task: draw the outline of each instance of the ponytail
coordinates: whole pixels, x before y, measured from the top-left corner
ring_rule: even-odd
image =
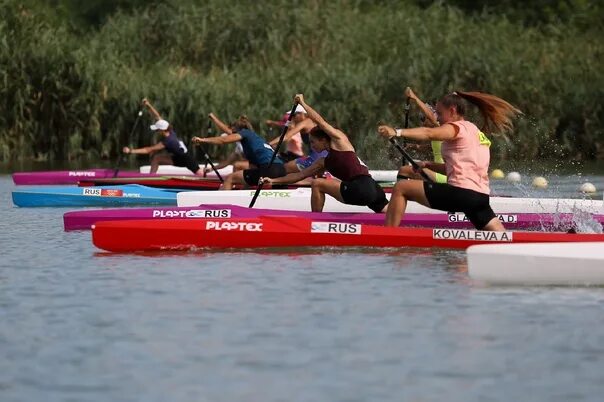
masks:
[[[458,114],[464,117],[466,110],[464,99],[476,106],[479,110],[484,120],[481,130],[489,132],[496,131],[503,132],[512,130],[513,126],[512,118],[518,114],[522,113],[521,111],[506,101],[496,96],[490,94],[479,92],[464,92],[459,91],[445,95],[440,101],[444,106],[448,107],[455,106]]]

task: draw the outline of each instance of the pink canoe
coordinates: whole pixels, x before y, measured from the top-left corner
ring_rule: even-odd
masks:
[[[320,213],[263,209],[250,209],[245,207],[230,205],[203,205],[196,207],[165,207],[151,208],[88,210],[64,213],[64,227],[66,231],[75,230],[89,230],[94,223],[101,221],[155,219],[159,220],[180,219],[218,218],[255,218],[261,216],[292,216],[301,217],[315,221],[377,225],[383,225],[385,218],[384,214],[370,213]],[[585,224],[585,222],[575,222],[576,217],[572,214],[502,214],[498,217],[503,221],[507,229],[568,230]],[[409,214],[405,215],[402,226],[426,227],[471,228],[471,224],[463,214]],[[604,215],[594,215],[592,225],[601,227],[604,222]]]
[[[76,184],[81,180],[89,179],[108,178],[114,177],[115,169],[90,169],[86,170],[52,171],[19,172],[11,174],[15,185],[51,185]],[[117,177],[152,177],[157,175],[144,174],[134,171],[125,171],[119,170]]]

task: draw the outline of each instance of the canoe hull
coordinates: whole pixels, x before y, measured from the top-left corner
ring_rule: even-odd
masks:
[[[186,220],[180,219],[167,221],[143,220],[112,222],[99,222],[92,228],[92,237],[94,245],[106,251],[119,252],[170,250],[188,250],[194,248],[231,248],[338,247],[431,247],[464,249],[476,244],[500,243],[604,241],[604,235],[531,232],[482,232],[459,229],[430,229],[392,228],[379,226],[324,222],[318,222],[302,218],[274,216],[248,219],[216,219]]]
[[[383,225],[385,218],[385,214],[368,213],[320,213],[280,210],[250,208],[231,205],[202,205],[198,207],[170,207],[142,208],[125,210],[118,209],[91,210],[68,212],[63,215],[65,231],[74,230],[89,230],[94,223],[101,221],[137,220],[151,219],[162,220],[212,218],[253,218],[272,215],[283,216],[294,216],[319,221],[329,221],[343,223],[378,225]],[[522,229],[567,230],[576,226],[573,215],[523,214],[506,214],[498,216],[508,229]],[[415,227],[473,228],[471,224],[463,214],[415,214],[409,213],[404,216],[400,226]],[[592,218],[595,223],[604,224],[604,215],[597,215]]]
[[[491,205],[494,211],[499,214],[518,213],[567,213],[586,212],[596,214],[604,213],[603,200],[529,198],[491,197]],[[305,188],[300,188],[293,190],[263,190],[257,200],[256,207],[265,209],[310,211],[310,199],[311,189]],[[227,204],[243,206],[248,206],[255,191],[243,190],[226,192],[200,192],[196,191],[181,193],[177,196],[178,206],[186,207],[197,206],[203,204]],[[372,212],[369,208],[362,206],[346,205],[327,195],[324,210],[324,212]],[[431,209],[414,202],[408,202],[407,213],[443,213],[440,211]]]
[[[524,286],[543,285],[569,285],[573,286],[588,285],[604,285],[604,242],[594,243],[543,243],[527,245],[515,244],[483,245],[470,247],[467,254],[468,272],[472,279],[492,285],[520,285]]]
[[[97,187],[93,188],[65,187],[39,187],[20,189],[12,192],[13,203],[20,207],[69,207],[92,206],[123,206],[146,205],[176,205],[176,193],[168,191],[147,188],[143,186],[130,185],[126,186]]]

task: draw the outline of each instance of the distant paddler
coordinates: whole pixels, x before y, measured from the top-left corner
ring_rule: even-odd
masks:
[[[291,173],[286,176],[278,178],[263,178],[264,183],[277,184],[284,184],[293,183],[319,174],[326,170],[339,180],[318,178],[313,180],[311,186],[311,208],[313,212],[322,212],[324,206],[326,194],[345,204],[367,206],[375,212],[384,212],[388,203],[384,191],[373,179],[370,175],[367,167],[359,160],[351,143],[345,133],[329,124],[322,116],[306,103],[302,94],[297,94],[294,101],[304,107],[310,120],[317,126],[310,131],[309,141],[311,147],[317,154],[327,152],[326,156],[320,157],[309,166],[296,173]]]
[[[132,149],[128,147],[122,148],[125,154],[153,154],[150,163],[150,174],[156,174],[160,165],[172,165],[180,167],[185,167],[198,176],[204,176],[204,171],[200,167],[194,156],[190,153],[184,143],[178,138],[174,129],[170,123],[164,119],[145,97],[142,101],[143,106],[148,108],[150,112],[156,120],[154,124],[149,128],[159,136],[159,142],[154,145],[146,147]],[[163,150],[168,152],[159,152]]]
[[[284,138],[284,142],[289,141],[297,135],[301,136],[302,142],[308,146],[309,150],[309,155],[299,157],[286,163],[285,166],[287,173],[297,173],[309,167],[316,161],[327,156],[327,151],[316,152],[310,144],[310,133],[317,125],[308,115],[308,113],[302,105],[298,105],[292,118],[292,123],[288,129]],[[268,142],[271,146],[275,147],[279,140],[279,136]]]
[[[200,138],[202,137],[194,137],[192,141],[199,144],[204,143],[218,145],[222,145],[240,142],[243,149],[243,152],[250,165],[248,169],[237,171],[227,177],[222,185],[222,189],[227,190],[231,190],[234,184],[246,184],[252,186],[258,185],[260,177],[280,177],[286,174],[283,161],[277,156],[271,166],[269,164],[273,154],[273,148],[265,142],[263,138],[253,131],[253,128],[249,120],[246,116],[241,116],[230,125],[224,124],[213,112],[208,116],[220,130],[228,135],[223,136]]]
[[[387,138],[402,137],[418,141],[442,141],[442,155],[445,163],[439,166],[431,165],[434,170],[447,176],[449,183],[439,183],[416,180],[403,180],[398,182],[393,189],[386,217],[386,226],[399,226],[409,200],[414,201],[431,208],[451,212],[463,212],[478,230],[501,231],[506,230],[494,213],[490,205],[490,193],[488,172],[490,160],[490,148],[481,144],[480,131],[476,125],[464,118],[466,111],[466,101],[478,107],[485,120],[483,126],[486,130],[491,127],[500,131],[510,130],[512,126],[512,118],[521,111],[504,100],[489,94],[478,92],[457,92],[444,95],[435,106],[440,126],[432,128],[426,127],[396,130],[392,127],[384,125],[378,127],[379,134]],[[420,167],[426,167],[426,163],[421,162]]]
[[[302,138],[299,132],[288,136],[284,141],[286,144],[286,149],[284,152],[280,152],[279,155],[284,162],[289,162],[296,159],[304,157],[304,154],[302,146]],[[290,111],[285,112],[285,113],[280,121],[266,120],[266,124],[272,129],[273,128],[281,129],[286,125],[288,125]],[[301,114],[306,112],[297,107],[291,124],[295,124],[296,121],[301,121]],[[278,144],[279,136],[268,143],[274,147]]]
[[[411,88],[407,87],[405,90],[405,97],[415,102],[421,111],[420,118],[423,127],[437,127],[440,125],[437,119],[436,109],[432,105],[425,103],[413,92]],[[431,141],[430,144],[433,155],[433,162],[437,164],[444,164],[441,152],[442,141]],[[421,179],[421,177],[418,173],[414,171],[412,165],[407,165],[400,168],[398,174],[399,177],[415,179]],[[434,171],[427,167],[423,169],[423,170],[432,180],[438,183],[446,183],[447,179],[446,175]],[[430,164],[426,163],[427,166]]]

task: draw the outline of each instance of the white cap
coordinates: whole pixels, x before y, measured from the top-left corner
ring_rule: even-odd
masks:
[[[161,119],[154,122],[156,123],[152,125],[151,124],[150,129],[154,131],[161,130],[163,131],[168,129],[169,125],[169,122],[165,120]]]
[[[307,114],[306,110],[302,106],[298,104],[296,107],[294,114],[295,113],[302,113]],[[289,110],[284,114],[289,115],[291,111],[291,110]]]

